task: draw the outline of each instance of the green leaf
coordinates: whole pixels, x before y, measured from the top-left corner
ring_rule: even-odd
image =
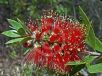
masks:
[[[70,74],[71,75],[73,75],[79,71],[83,68],[85,67],[85,64],[88,68],[88,65],[89,67],[92,62],[96,57],[95,56],[91,56],[90,55],[86,56],[82,61],[75,61],[69,62],[65,65],[68,66],[66,65],[71,65],[72,66],[72,70]]]
[[[75,74],[85,67],[85,64],[80,64],[82,65],[73,65],[72,67],[72,71],[70,72],[70,76],[73,76]],[[77,75],[75,75],[75,76],[76,76]]]
[[[15,30],[8,30],[10,31],[5,31],[1,34],[8,36],[9,37],[20,37],[20,35],[16,33],[18,32]]]
[[[23,35],[27,35],[26,34],[23,28],[19,28],[21,29],[17,29],[19,30],[17,31],[19,34],[25,36]]]
[[[97,57],[95,56],[91,56],[89,55],[85,57],[84,60],[85,62],[90,63]]]
[[[18,43],[24,40],[26,38],[17,38],[15,39],[9,40],[9,41],[5,43],[7,44]]]
[[[31,32],[27,26],[25,26],[25,25],[21,20],[17,18],[17,20],[22,26],[25,32],[30,33],[31,33]]]
[[[92,47],[93,48],[95,48],[95,44],[96,40],[94,39],[96,39],[92,26],[89,31],[89,33],[86,39],[86,43]]]
[[[87,67],[89,72],[91,73],[95,73],[102,72],[102,63],[100,63],[98,64],[92,65],[88,67]]]
[[[5,43],[7,44],[11,44],[16,43],[20,44],[18,43],[23,43],[31,39],[31,37],[24,37],[22,38],[18,38],[10,40],[7,42]]]
[[[102,52],[102,42],[97,38],[95,38],[95,49],[100,52]]]
[[[83,61],[71,61],[73,62],[69,62],[65,65],[78,65],[85,64],[85,62]]]
[[[79,12],[83,20],[83,24],[84,23],[87,30],[87,32],[89,32],[91,25],[89,18],[87,16],[81,7],[79,5]]]
[[[97,57],[93,56],[87,55],[89,56],[86,56],[83,60],[79,61],[71,61],[65,64],[68,65],[78,65],[90,63]]]
[[[88,34],[86,39],[86,43],[90,46],[96,50],[100,52],[102,52],[102,42],[96,37],[93,29],[91,23],[88,18],[84,11],[83,11],[81,7],[79,7],[79,11],[82,18],[83,22],[84,23],[87,30],[87,34]]]
[[[71,61],[73,62],[69,62],[65,65],[68,66],[66,65],[71,65],[72,69],[71,73],[70,74],[71,76],[75,74],[81,70],[81,69],[85,67],[86,62],[82,61]]]
[[[86,63],[87,68],[89,66],[90,66],[93,61],[96,57],[97,56],[91,56],[89,55],[85,57],[84,60]]]
[[[17,30],[21,28],[23,28],[21,24],[18,22],[14,20],[8,19],[8,21],[11,25],[13,29]]]
[[[87,30],[87,36],[86,41],[91,47],[95,47],[95,40],[94,42],[95,36],[94,31],[91,24],[89,19],[85,13],[79,5],[79,12],[82,18],[83,22],[84,23]]]

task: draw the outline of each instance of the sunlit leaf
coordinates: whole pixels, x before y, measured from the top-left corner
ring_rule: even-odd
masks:
[[[14,20],[10,19],[8,19],[8,21],[12,27],[13,29],[17,30],[21,28],[23,28],[21,24],[18,22]]]
[[[102,72],[102,63],[97,64],[93,65],[92,65],[88,67],[87,68],[90,73],[95,73]]]
[[[82,18],[83,22],[84,23],[87,30],[87,34],[86,43],[94,49],[100,52],[102,52],[102,42],[96,37],[93,29],[91,23],[88,18],[84,11],[83,11],[81,7],[79,7],[79,11]]]
[[[9,41],[5,43],[7,44],[18,43],[22,41],[23,40],[25,39],[23,38],[17,38],[15,39],[9,40]]]
[[[20,35],[16,33],[18,32],[14,30],[8,30],[10,31],[5,31],[1,34],[8,36],[9,37],[20,37]]]

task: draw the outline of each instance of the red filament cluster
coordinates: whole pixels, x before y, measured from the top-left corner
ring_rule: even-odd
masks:
[[[33,60],[34,64],[38,66],[39,67],[48,67],[48,68],[56,70],[62,72],[69,72],[71,68],[70,66],[65,66],[66,63],[70,61],[75,61],[80,60],[80,58],[78,54],[79,51],[82,52],[86,50],[85,41],[86,33],[86,29],[82,25],[77,22],[71,21],[63,16],[59,16],[53,12],[51,12],[47,14],[42,17],[40,21],[38,21],[36,25],[32,24],[32,22],[28,23],[28,26],[29,28],[32,32],[32,37],[34,40],[33,39],[34,44],[34,48],[28,53],[26,57],[27,59],[27,61],[32,60]]]

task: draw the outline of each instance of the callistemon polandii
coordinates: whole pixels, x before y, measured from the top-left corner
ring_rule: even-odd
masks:
[[[84,52],[86,50],[85,43],[86,32],[85,27],[84,27],[80,24],[78,22],[72,21],[68,18],[67,18],[64,16],[59,16],[55,13],[54,12],[50,12],[49,14],[49,12],[45,14],[41,19],[42,20],[36,21],[36,24],[32,24],[32,22],[31,21],[28,25],[29,28],[32,32],[32,36],[34,44],[34,48],[28,53],[26,57],[27,61],[32,60],[36,66],[40,67],[42,68],[47,67],[56,71],[57,69],[57,71],[65,73],[70,71],[71,69],[71,67],[69,66],[65,66],[66,63],[70,61],[76,61],[80,60],[79,54],[77,53],[82,52]]]

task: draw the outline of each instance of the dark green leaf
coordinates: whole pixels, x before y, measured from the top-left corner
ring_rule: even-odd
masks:
[[[17,20],[22,26],[25,32],[30,33],[31,33],[29,29],[21,20],[17,18]]]
[[[20,37],[20,35],[16,33],[18,32],[15,30],[8,30],[10,31],[5,31],[1,34],[8,36],[9,37]]]
[[[95,73],[102,72],[102,63],[97,64],[93,65],[87,67],[89,72],[91,73]]]
[[[23,28],[21,24],[18,22],[14,20],[8,19],[8,21],[11,25],[13,29],[17,30],[21,28]]]
[[[78,72],[85,67],[85,64],[80,64],[82,65],[76,65],[72,66],[72,70],[70,74],[70,76],[72,76]]]
[[[96,59],[95,61],[97,64],[102,62],[102,56],[97,58]]]
[[[66,65],[71,65],[72,67],[72,72],[69,74],[73,75],[79,71],[83,68],[85,67],[85,64],[88,68],[88,65],[89,67],[92,62],[96,57],[94,56],[87,56],[81,61],[77,61],[69,62],[65,65],[68,66]]]
[[[21,35],[26,35],[26,34],[23,28],[20,28],[20,30],[19,28],[17,32]]]
[[[27,41],[33,39],[30,37],[25,37],[21,42],[21,43],[25,43]]]

